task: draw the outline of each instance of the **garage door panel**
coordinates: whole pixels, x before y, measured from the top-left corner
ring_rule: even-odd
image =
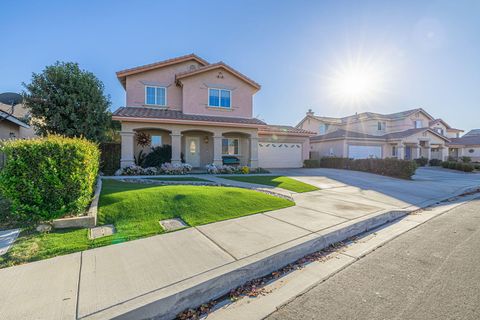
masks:
[[[381,146],[367,145],[349,145],[348,148],[348,157],[351,158],[356,159],[377,158],[382,158],[382,148]]]
[[[302,155],[302,144],[298,143],[281,143],[259,142],[258,151],[259,166],[266,168],[297,168],[303,166]]]

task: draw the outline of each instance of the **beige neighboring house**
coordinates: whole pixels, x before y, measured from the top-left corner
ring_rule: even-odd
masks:
[[[20,139],[35,137],[35,133],[32,127],[28,124],[26,122],[25,118],[28,118],[29,114],[27,109],[22,105],[16,105],[13,109],[13,114],[12,111],[12,107],[11,106],[0,103],[0,139],[11,139],[22,138]]]
[[[172,163],[180,163],[182,152],[186,162],[195,167],[203,167],[208,164],[221,165],[227,156],[237,157],[242,165],[267,168],[282,167],[302,167],[304,159],[308,158],[310,149],[309,138],[315,134],[309,131],[289,126],[277,125],[269,125],[253,116],[253,95],[261,89],[259,84],[223,62],[212,64],[193,54],[116,72],[117,77],[126,91],[126,105],[113,112],[113,119],[121,122],[121,166],[125,167],[134,163],[134,158],[142,150],[148,152],[152,147],[167,144],[172,146]],[[140,132],[147,133],[151,138],[151,145],[144,147],[139,146],[135,135]]]
[[[470,131],[462,137],[458,138],[451,139],[451,141],[449,144],[450,156],[455,157],[460,157],[465,156],[469,157],[476,162],[480,162],[480,129],[476,129]]]
[[[425,158],[446,160],[449,155],[462,156],[458,146],[451,143],[460,137],[461,130],[450,127],[444,120],[435,118],[421,108],[390,114],[383,114],[368,112],[361,113],[341,118],[337,118],[316,116],[310,109],[304,119],[298,124],[297,128],[314,132],[318,134],[310,139],[311,151],[311,158],[316,159],[325,156],[347,157],[356,159],[367,158],[389,158],[410,159]]]

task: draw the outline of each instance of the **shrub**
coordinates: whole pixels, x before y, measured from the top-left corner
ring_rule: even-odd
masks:
[[[415,161],[401,160],[393,158],[381,159],[355,159],[332,157],[325,157],[320,159],[320,167],[329,168],[346,169],[350,170],[363,171],[388,176],[406,179],[410,179],[414,174],[417,168]]]
[[[462,162],[466,163],[470,163],[472,159],[471,158],[471,157],[466,156],[462,156],[461,158]]]
[[[4,197],[11,201],[13,212],[22,219],[33,221],[49,220],[71,214],[76,214],[82,212],[90,202],[99,168],[100,153],[97,145],[81,138],[69,138],[58,136],[50,136],[40,139],[6,141],[0,149],[6,154],[7,161],[0,175],[0,188]]]
[[[150,153],[147,154],[144,160],[141,164],[144,167],[158,167],[165,163],[170,162],[171,162],[172,154],[172,149],[171,145],[163,145],[161,146],[153,147]]]
[[[250,172],[250,168],[247,166],[242,166],[241,168],[241,172],[244,174],[249,174]]]
[[[471,172],[475,170],[476,168],[474,164],[468,163],[458,162],[450,161],[446,161],[442,163],[442,167],[455,170],[466,172]]]
[[[432,159],[429,161],[429,165],[432,166],[441,166],[442,164],[442,160],[438,159]]]
[[[427,165],[428,163],[428,159],[424,157],[420,157],[422,158],[418,158],[414,160],[417,164],[419,166],[423,167]]]
[[[316,168],[320,167],[320,160],[308,159],[306,160],[304,160],[304,167],[307,168]]]

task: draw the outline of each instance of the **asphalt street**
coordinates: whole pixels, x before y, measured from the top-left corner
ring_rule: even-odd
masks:
[[[297,298],[268,317],[269,320],[280,319],[453,319],[480,319],[480,199],[465,204],[442,215],[398,237]]]

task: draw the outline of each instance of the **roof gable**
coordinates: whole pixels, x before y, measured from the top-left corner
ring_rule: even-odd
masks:
[[[116,72],[117,77],[121,83],[124,88],[125,86],[127,76],[148,71],[161,68],[172,65],[188,61],[197,61],[200,65],[205,66],[210,65],[207,61],[194,54],[189,54],[182,56],[178,57],[153,63],[140,66],[132,68],[126,69]]]
[[[219,62],[217,63],[211,64],[198,68],[194,70],[184,72],[176,74],[176,81],[180,81],[182,79],[199,74],[209,71],[217,69],[223,69],[237,77],[253,87],[258,91],[261,87],[259,84],[246,76],[229,66],[223,62]]]

